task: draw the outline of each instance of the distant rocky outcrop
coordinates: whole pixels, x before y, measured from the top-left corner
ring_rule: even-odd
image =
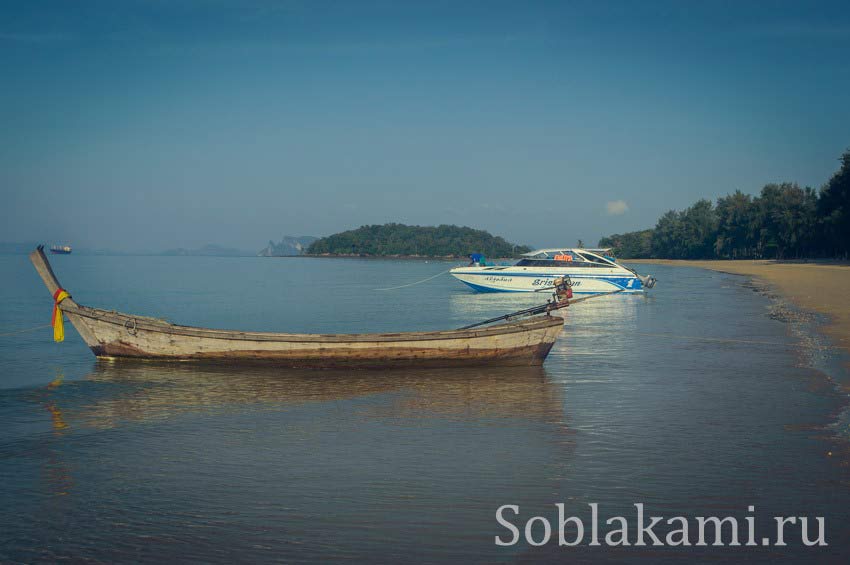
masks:
[[[276,243],[270,240],[268,246],[257,253],[258,256],[272,257],[273,256],[295,256],[303,254],[310,245],[319,238],[311,236],[284,236],[280,242]]]

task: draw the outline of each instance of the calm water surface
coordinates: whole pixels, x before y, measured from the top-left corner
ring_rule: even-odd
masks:
[[[745,286],[745,279],[693,269],[652,266],[660,281],[652,295],[603,297],[569,309],[565,331],[543,368],[325,372],[178,364],[97,362],[69,324],[65,344],[53,344],[50,329],[0,339],[0,561],[155,561],[189,559],[208,561],[457,561],[647,560],[847,560],[850,525],[850,488],[844,394],[819,368],[838,366],[830,353],[794,347],[809,331],[769,317],[771,301]],[[160,317],[186,324],[239,329],[303,332],[356,332],[446,329],[535,304],[541,297],[472,293],[447,275],[418,286],[386,292],[372,290],[423,279],[452,265],[436,262],[238,258],[103,257],[51,257],[59,279],[79,303]],[[506,503],[520,506],[519,525],[539,513],[557,525],[556,502],[589,522],[587,503],[597,502],[603,518],[621,514],[634,523],[634,503],[641,501],[654,516],[736,516],[743,523],[749,505],[755,505],[759,538],[774,516],[825,516],[828,548],[801,548],[798,533],[785,548],[623,548],[495,547],[494,535],[511,536],[495,522],[495,509]],[[0,307],[0,333],[49,322],[52,301],[25,256],[0,256],[3,303]]]

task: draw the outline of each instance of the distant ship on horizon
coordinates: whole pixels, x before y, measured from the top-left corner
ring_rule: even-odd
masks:
[[[49,251],[53,254],[72,254],[72,249],[70,245],[52,245]]]

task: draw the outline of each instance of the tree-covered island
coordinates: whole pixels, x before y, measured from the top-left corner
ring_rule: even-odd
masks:
[[[380,225],[369,225],[321,238],[311,244],[307,251],[306,255],[361,256],[388,257],[393,256],[430,257],[463,257],[475,252],[482,253],[488,257],[507,257],[530,251],[529,247],[510,243],[501,237],[494,236],[486,231],[456,225],[424,226],[413,226],[395,223]]]

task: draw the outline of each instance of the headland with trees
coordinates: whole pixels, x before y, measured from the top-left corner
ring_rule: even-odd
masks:
[[[841,167],[819,190],[789,182],[765,185],[756,197],[739,190],[717,199],[716,203],[703,198],[683,211],[670,210],[659,219],[654,228],[605,237],[599,240],[599,247],[610,247],[617,256],[626,259],[754,259],[847,258],[850,253],[850,149],[840,157]]]

